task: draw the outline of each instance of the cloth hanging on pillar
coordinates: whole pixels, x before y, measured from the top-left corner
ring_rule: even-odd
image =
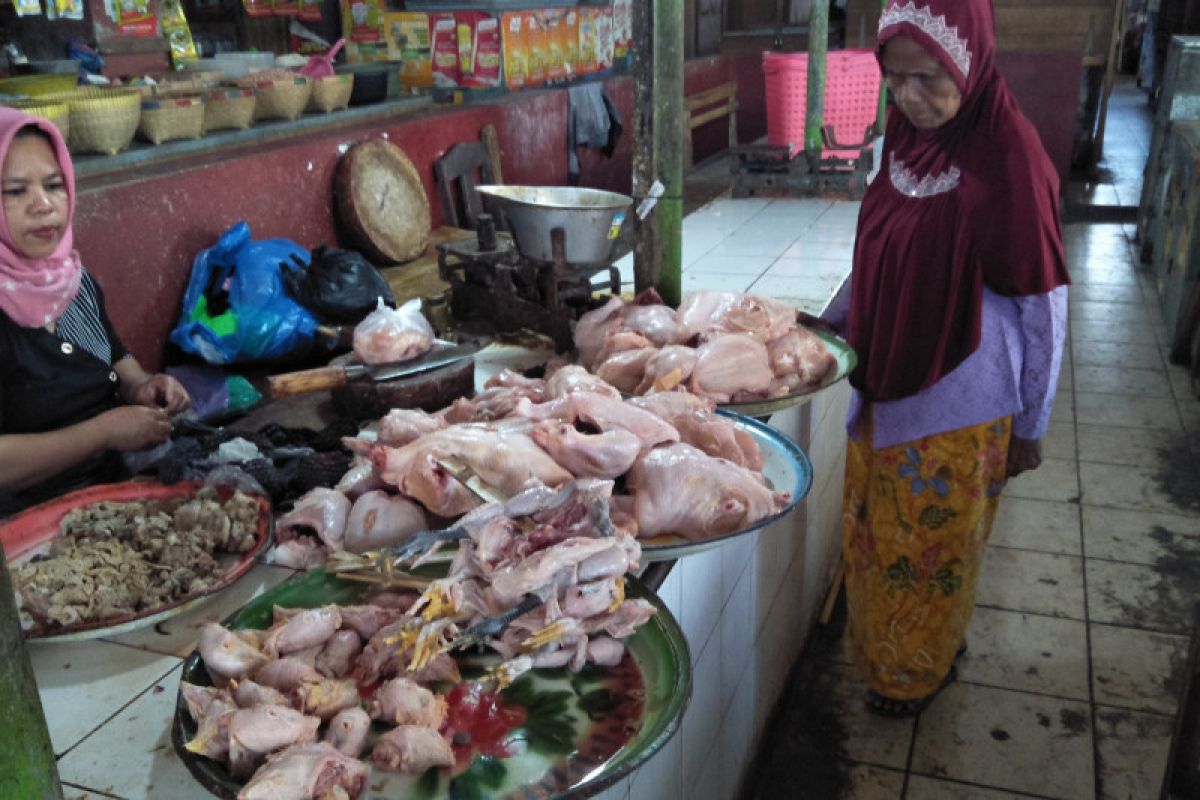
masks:
[[[568,171],[571,184],[577,185],[580,173],[580,163],[576,148],[583,146],[602,148],[605,157],[611,157],[615,150],[623,129],[621,118],[613,102],[604,91],[601,83],[589,83],[570,87],[568,91],[569,102],[568,119]]]

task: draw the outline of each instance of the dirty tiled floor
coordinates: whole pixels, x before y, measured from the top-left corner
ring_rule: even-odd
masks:
[[[1185,370],[1166,361],[1164,325],[1154,284],[1135,261],[1134,224],[1086,222],[1087,214],[1068,215],[1065,236],[1072,278],[1069,347],[1041,470],[1010,482],[987,554],[959,679],[914,721],[870,717],[862,707],[862,685],[846,658],[837,615],[802,657],[742,795],[746,798],[906,798],[910,800],[961,798],[1157,798],[1163,781],[1190,635],[1192,607],[1200,593],[1200,401],[1191,393]],[[1137,206],[1149,140],[1149,111],[1143,94],[1127,82],[1113,96],[1105,154],[1095,183],[1072,184],[1068,197],[1075,204]]]

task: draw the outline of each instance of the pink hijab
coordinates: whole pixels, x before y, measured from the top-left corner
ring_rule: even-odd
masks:
[[[33,125],[47,134],[51,141],[68,191],[68,211],[64,235],[51,255],[41,259],[30,259],[17,250],[12,241],[2,208],[0,204],[0,309],[19,325],[26,327],[41,327],[58,318],[75,297],[81,282],[81,262],[73,247],[72,226],[75,202],[75,188],[73,166],[66,146],[58,129],[49,121],[10,108],[0,108],[0,166],[7,156],[11,143],[21,129]]]
[[[963,94],[957,115],[935,130],[917,130],[897,108],[889,113],[881,169],[862,200],[854,258],[851,307],[847,335],[860,357],[851,382],[871,401],[893,400],[916,394],[950,372],[978,347],[981,330],[983,287],[1006,297],[1045,293],[1068,282],[1058,209],[1058,177],[1032,124],[1024,117],[996,69],[994,19],[990,0],[890,0],[880,19],[878,56],[887,42],[900,35],[913,39],[942,64]]]

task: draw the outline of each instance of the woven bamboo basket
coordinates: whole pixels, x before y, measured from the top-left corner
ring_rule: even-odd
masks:
[[[141,115],[138,132],[143,138],[156,145],[168,140],[200,138],[204,131],[204,118],[205,104],[202,97],[196,94],[171,96],[163,95],[141,101]]]
[[[297,75],[287,78],[259,78],[252,74],[238,81],[239,86],[254,88],[257,93],[257,100],[254,115],[255,120],[264,120],[279,119],[294,120],[302,114],[308,102],[312,89],[312,82],[307,76]]]
[[[257,97],[254,89],[225,87],[211,90],[205,93],[204,132],[229,129],[245,129],[251,126],[255,116]]]
[[[340,74],[313,79],[312,92],[307,106],[307,110],[316,112],[329,113],[334,110],[347,108],[353,89],[354,74]]]
[[[63,102],[54,102],[32,99],[21,101],[15,101],[4,104],[10,107],[20,110],[28,114],[46,119],[53,123],[58,129],[65,142],[68,138],[69,132],[69,106]]]
[[[95,153],[114,154],[126,148],[132,141],[137,130],[141,115],[141,96],[136,90],[88,87],[59,94],[47,95],[42,98],[66,103],[69,107],[68,149],[73,153]]]

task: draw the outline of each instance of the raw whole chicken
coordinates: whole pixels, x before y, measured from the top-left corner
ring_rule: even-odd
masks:
[[[259,761],[267,754],[293,744],[314,741],[321,722],[317,717],[309,716],[285,706],[265,705],[236,711],[228,722],[230,770],[235,776],[244,777],[250,775]]]
[[[366,784],[369,769],[364,763],[344,755],[328,742],[294,744],[268,758],[267,762],[239,792],[237,800],[324,800],[328,798],[344,797],[352,800],[360,795]]]
[[[301,610],[296,613],[288,614],[268,630],[263,641],[263,652],[271,657],[291,654],[301,650],[324,644],[341,626],[340,612],[336,606],[331,605],[318,608]]]
[[[626,328],[642,335],[656,346],[662,347],[676,341],[678,325],[675,312],[667,306],[659,304],[641,305],[635,303],[626,306],[623,312],[623,322]]]
[[[633,393],[640,395],[669,391],[681,385],[687,385],[695,367],[697,356],[697,349],[679,345],[669,345],[655,351],[647,361],[640,383],[634,388]]]
[[[371,724],[370,716],[360,707],[355,706],[341,711],[331,719],[324,739],[349,758],[358,758],[366,747]]]
[[[447,708],[445,699],[413,681],[406,678],[394,678],[384,683],[377,691],[370,705],[369,714],[373,719],[382,720],[390,724],[407,725],[418,725],[436,729],[445,721]]]
[[[236,681],[236,686],[232,692],[238,707],[247,708],[259,705],[287,705],[287,699],[284,694],[273,688],[261,685],[248,678],[243,678]]]
[[[763,460],[760,448],[752,435],[732,423],[729,418],[706,412],[693,411],[675,415],[669,420],[680,433],[681,441],[699,449],[715,458],[725,458],[736,464],[758,472],[762,472]]]
[[[420,311],[421,300],[413,299],[396,309],[387,308],[380,297],[376,310],[366,316],[355,328],[353,334],[353,352],[358,361],[365,364],[375,364],[406,361],[428,352],[434,345],[434,331]]]
[[[310,665],[294,656],[290,656],[267,662],[254,673],[254,680],[258,683],[286,693],[302,683],[322,680],[324,677]]]
[[[393,409],[380,419],[376,443],[397,447],[410,443],[424,434],[444,428],[449,424],[443,417],[430,414],[419,409]]]
[[[605,394],[611,397],[620,398],[620,392],[608,382],[592,374],[582,367],[577,365],[565,365],[548,374],[546,385],[546,400],[553,400],[559,399],[575,391],[584,391]]]
[[[428,528],[425,511],[416,503],[403,497],[388,494],[382,491],[369,491],[359,496],[350,511],[346,525],[345,548],[349,552],[358,553],[385,548],[403,541],[412,534]]]
[[[737,394],[746,397],[758,395],[765,396],[774,377],[768,359],[768,352],[763,343],[752,336],[744,334],[718,334],[699,347],[689,386],[693,392],[713,398],[719,403],[727,402]]]
[[[327,642],[315,661],[314,666],[316,670],[327,677],[338,678],[345,677],[350,673],[355,659],[362,648],[362,639],[356,631],[348,626],[347,620],[343,619],[343,624],[347,626],[335,633]]]
[[[303,683],[293,689],[289,694],[292,705],[307,714],[326,721],[345,709],[359,706],[360,698],[355,680],[324,679],[320,681]]]
[[[711,457],[691,445],[679,443],[654,449],[642,456],[627,475],[627,485],[635,496],[634,512],[638,523],[640,537],[671,533],[694,539],[708,538],[739,530],[785,507],[791,495],[771,491],[759,475],[728,460]]]
[[[199,641],[199,648],[203,661],[212,674],[225,678],[240,678],[250,674],[268,662],[268,657],[263,653],[217,623],[208,623],[203,627]]]
[[[297,569],[305,569],[323,564],[329,552],[341,549],[350,502],[346,495],[333,489],[318,487],[311,490],[297,500],[293,510],[279,517],[276,522],[276,547],[273,558],[274,563]]]
[[[496,387],[518,387],[524,390],[526,396],[535,402],[541,402],[545,400],[546,386],[545,380],[538,378],[530,378],[507,368],[489,378],[484,385],[485,389]]]
[[[448,767],[454,764],[455,759],[453,749],[436,730],[428,727],[409,725],[401,725],[386,733],[377,740],[371,755],[371,762],[382,769],[401,772],[410,775],[420,775],[432,767]]]
[[[580,362],[583,366],[591,368],[610,333],[617,332],[623,325],[621,314],[625,303],[618,297],[613,297],[602,307],[585,313],[578,319],[575,329],[575,343],[580,355]]]
[[[677,328],[675,342],[683,343],[696,337],[707,338],[716,333],[746,333],[765,344],[781,336],[796,324],[796,309],[779,301],[745,293],[701,291],[684,296],[676,313]]]
[[[562,422],[546,420],[540,423],[533,429],[532,438],[557,462],[579,478],[614,479],[626,473],[642,450],[642,440],[628,430],[614,429],[594,434],[581,433],[572,425]]]
[[[600,360],[595,368],[597,376],[621,391],[631,393],[642,383],[650,362],[659,351],[655,347],[647,346],[616,352]]]
[[[796,327],[780,337],[768,343],[769,360],[774,374],[778,379],[796,375],[801,382],[800,386],[808,386],[820,384],[837,366],[836,360],[818,337],[807,329]]]

